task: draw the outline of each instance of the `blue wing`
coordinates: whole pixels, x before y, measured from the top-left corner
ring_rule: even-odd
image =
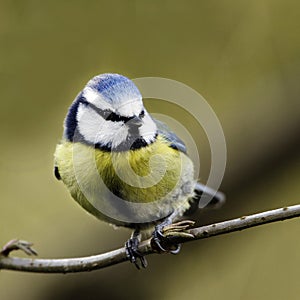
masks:
[[[198,182],[195,187],[195,195],[191,202],[191,207],[185,214],[187,215],[195,211],[200,208],[217,208],[223,205],[225,201],[225,196],[222,192],[213,190],[213,189]],[[158,133],[166,138],[171,143],[171,147],[186,154],[187,150],[185,145],[183,141],[173,132],[169,128],[166,124],[158,120],[154,119],[158,129]],[[209,201],[207,204],[207,199]]]
[[[169,127],[164,123],[158,120],[154,119],[153,119],[157,126],[158,131],[158,135],[159,134],[163,136],[171,143],[170,146],[175,149],[184,153],[187,153],[186,145],[184,143],[175,133],[171,131]]]

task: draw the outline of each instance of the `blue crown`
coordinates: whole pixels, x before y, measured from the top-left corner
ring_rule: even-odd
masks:
[[[124,76],[117,74],[106,73],[108,74],[102,74],[94,77],[88,82],[87,86],[93,89],[98,91],[106,100],[110,102],[115,101],[118,99],[122,99],[123,97],[128,98],[142,98],[142,96],[135,84],[131,80]]]

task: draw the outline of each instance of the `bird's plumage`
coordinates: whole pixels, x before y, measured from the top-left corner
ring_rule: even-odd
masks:
[[[180,151],[186,154],[187,154],[187,149],[185,143],[164,123],[158,120],[154,119],[155,122],[158,130],[158,134],[162,135],[166,140],[170,142],[170,147],[171,147]]]
[[[164,218],[176,209],[181,214],[189,207],[188,198],[193,196],[193,190],[194,182],[190,180],[193,173],[193,165],[187,156],[182,156],[177,150],[170,148],[167,141],[160,136],[156,142],[130,153],[126,152],[112,153],[78,143],[64,142],[57,146],[56,153],[56,162],[58,166],[60,176],[69,189],[73,198],[88,211],[97,217],[113,224],[131,227],[144,226]],[[114,196],[124,200],[115,205],[117,201]],[[159,156],[156,160],[152,153]],[[95,163],[96,169],[92,167]],[[164,173],[160,174],[161,169]],[[165,165],[161,166],[163,161]]]
[[[132,81],[122,75],[114,74],[102,74],[91,79],[75,99],[70,108],[66,117],[63,139],[56,149],[55,156],[55,174],[57,178],[62,180],[69,190],[73,198],[84,208],[98,218],[113,224],[135,228],[142,228],[162,220],[175,211],[179,217],[188,209],[193,198],[198,199],[204,192],[211,197],[217,197],[221,195],[214,196],[214,191],[205,192],[205,186],[197,185],[194,175],[193,164],[187,154],[185,143],[163,123],[152,118],[143,105],[141,94]]]

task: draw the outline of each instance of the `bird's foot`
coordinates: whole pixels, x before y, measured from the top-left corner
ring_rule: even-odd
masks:
[[[193,237],[193,235],[185,231],[193,226],[195,222],[190,220],[184,220],[179,222],[165,225],[164,223],[160,224],[155,227],[155,231],[153,233],[153,237],[151,241],[152,248],[157,252],[162,253],[168,253],[175,254],[179,253],[181,248],[181,244],[171,244],[169,238],[172,237]]]
[[[146,268],[147,266],[147,262],[146,258],[142,255],[138,249],[139,242],[140,242],[138,237],[136,236],[132,236],[125,244],[126,254],[132,264],[133,262],[137,269]]]

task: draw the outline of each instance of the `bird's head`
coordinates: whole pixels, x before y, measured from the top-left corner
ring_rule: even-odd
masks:
[[[147,145],[151,143],[155,140],[157,133],[156,124],[143,106],[142,97],[138,89],[132,81],[122,75],[114,74],[103,74],[95,77],[90,80],[74,101],[70,108],[65,121],[65,136],[68,140],[84,142],[90,145],[94,145],[98,148],[108,150],[124,151],[131,149],[136,149]]]

